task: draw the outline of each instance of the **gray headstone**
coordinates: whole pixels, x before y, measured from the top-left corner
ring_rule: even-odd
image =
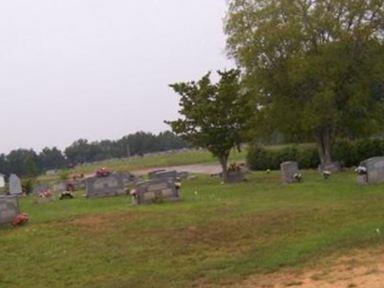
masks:
[[[372,184],[383,183],[384,181],[384,157],[374,157],[366,160],[361,163],[360,166],[366,167],[367,172],[366,176],[366,180],[368,184]]]
[[[22,194],[22,187],[20,178],[16,175],[15,174],[11,174],[9,178],[9,193],[12,195],[18,195]]]
[[[327,164],[320,164],[318,168],[320,172],[326,171],[335,172],[340,172],[342,170],[342,166],[340,162],[334,161],[336,162],[334,162]]]
[[[280,168],[281,166],[281,169],[282,179],[284,183],[293,183],[297,182],[297,179],[293,176],[299,172],[298,167],[298,163],[293,161],[289,161],[287,162],[281,163]]]
[[[67,187],[67,183],[65,182],[60,182],[53,185],[53,191],[56,192],[60,193],[66,191]]]
[[[19,207],[18,200],[17,196],[0,196],[0,225],[9,224],[10,224],[19,213]]]
[[[117,196],[126,194],[122,177],[116,174],[112,174],[107,177],[94,177],[86,179],[86,197],[106,197]]]
[[[33,193],[38,195],[39,194],[44,192],[50,189],[49,185],[45,184],[35,184],[33,188]]]
[[[179,192],[175,187],[175,182],[170,178],[166,179],[155,179],[140,183],[135,187],[135,194],[133,198],[133,204],[143,204],[160,202],[165,201],[175,201],[180,200],[180,196]]]
[[[149,174],[149,178],[152,179],[167,179],[169,178],[175,180],[178,176],[178,174],[176,170],[171,170],[173,171],[156,171],[152,173]]]

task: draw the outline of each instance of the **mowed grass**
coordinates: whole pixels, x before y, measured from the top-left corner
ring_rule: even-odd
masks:
[[[42,204],[34,204],[32,199],[22,199],[21,208],[30,215],[30,224],[14,229],[6,227],[0,230],[0,287],[195,287],[233,285],[253,274],[268,273],[283,267],[301,267],[332,255],[349,254],[351,248],[366,248],[383,243],[384,236],[375,229],[384,230],[384,185],[357,187],[352,171],[332,176],[329,181],[324,181],[320,175],[313,171],[304,171],[304,184],[281,185],[279,173],[255,173],[249,176],[249,182],[236,185],[220,185],[217,178],[203,176],[184,182],[182,202],[142,206],[131,206],[129,197],[98,199],[85,199],[80,197],[74,200],[58,201]]]

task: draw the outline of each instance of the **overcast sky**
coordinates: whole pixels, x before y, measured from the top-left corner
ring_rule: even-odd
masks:
[[[15,148],[32,148],[39,150],[46,146],[66,147],[79,137],[91,140],[116,139],[138,130],[158,132],[169,128],[162,121],[176,119],[178,109],[178,96],[169,89],[168,84],[196,79],[208,71],[232,67],[232,63],[225,56],[225,36],[223,32],[223,19],[226,9],[225,0],[10,0],[0,2],[0,78],[1,130],[0,153],[6,153]]]

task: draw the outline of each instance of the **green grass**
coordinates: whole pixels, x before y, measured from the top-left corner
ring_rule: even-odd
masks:
[[[302,267],[331,255],[348,254],[351,248],[365,248],[384,243],[384,237],[376,232],[377,227],[384,232],[384,194],[382,185],[361,187],[355,184],[355,176],[350,172],[334,175],[326,182],[315,171],[304,171],[304,184],[282,185],[278,172],[251,174],[248,182],[237,185],[220,185],[218,179],[202,176],[183,183],[183,202],[131,207],[129,198],[123,197],[91,200],[82,198],[34,205],[33,199],[22,199],[21,208],[30,215],[30,223],[20,228],[4,228],[0,230],[0,287],[183,287],[197,287],[205,285],[231,285],[252,275],[271,272],[283,267]]]

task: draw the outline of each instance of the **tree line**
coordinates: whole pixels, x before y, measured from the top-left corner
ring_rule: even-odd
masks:
[[[20,149],[14,150],[7,154],[0,154],[0,172],[6,175],[14,173],[20,176],[30,177],[34,177],[47,170],[58,169],[69,167],[79,164],[89,162],[101,161],[113,158],[122,158],[149,153],[180,149],[188,147],[185,141],[170,131],[166,131],[158,134],[154,134],[145,132],[139,132],[125,136],[118,140],[106,140],[90,142],[85,139],[79,139],[62,151],[56,147],[51,148],[47,147],[38,153],[32,149]]]

